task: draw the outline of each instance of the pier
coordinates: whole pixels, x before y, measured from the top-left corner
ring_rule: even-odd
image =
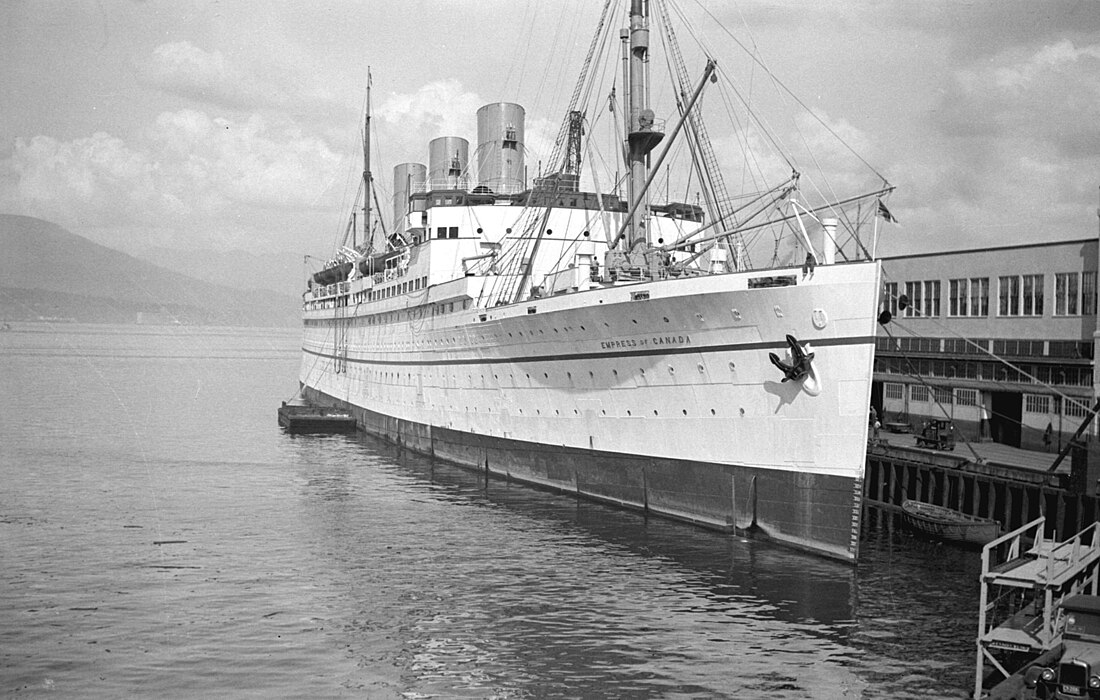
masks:
[[[913,435],[889,434],[885,439],[874,441],[868,447],[864,485],[865,504],[887,511],[899,510],[905,498],[940,505],[965,513],[999,521],[1006,531],[1014,530],[1041,517],[1045,518],[1046,536],[1078,532],[1100,518],[1095,482],[1090,480],[1085,450],[1079,445],[1069,451],[1070,457],[1050,471],[1058,455],[1017,449],[994,443],[960,444],[951,452],[918,448]]]

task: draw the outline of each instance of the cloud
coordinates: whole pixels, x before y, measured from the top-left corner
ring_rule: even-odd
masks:
[[[268,56],[265,65],[255,65],[246,60],[234,63],[219,50],[207,51],[187,41],[159,44],[138,71],[138,80],[147,86],[201,103],[236,110],[249,111],[270,108],[322,114],[344,106],[324,83],[309,74],[309,66],[301,62],[293,63],[288,55]]]
[[[335,204],[330,182],[346,168],[323,140],[309,135],[290,119],[272,119],[255,115],[239,120],[210,116],[195,109],[161,113],[149,130],[127,141],[104,132],[65,142],[45,135],[16,139],[10,158],[0,163],[6,185],[1,200],[7,210],[35,216],[78,229],[88,228],[130,230],[143,227],[161,229],[167,227],[186,237],[188,231],[219,232],[223,222],[255,213],[276,217],[282,212],[324,209]]]
[[[260,81],[229,64],[220,51],[207,52],[186,41],[161,44],[154,51],[149,61],[139,73],[139,78],[146,84],[164,91],[198,101],[236,108],[249,108],[285,101],[286,97],[277,91],[258,88]]]
[[[927,201],[940,201],[942,212],[955,211],[959,218],[951,226],[954,231],[961,225],[972,235],[987,226],[993,232],[1016,218],[1017,225],[1028,226],[1029,211],[1024,202],[1042,202],[1047,213],[1042,224],[1054,230],[1079,230],[1085,206],[1094,200],[1095,174],[1100,168],[1100,144],[1095,137],[1095,126],[1100,116],[1100,44],[1078,46],[1068,39],[1042,45],[1014,47],[955,70],[930,123],[933,133],[924,152],[916,152],[909,166],[914,182],[925,183],[916,196]],[[950,225],[937,217],[935,225]]]

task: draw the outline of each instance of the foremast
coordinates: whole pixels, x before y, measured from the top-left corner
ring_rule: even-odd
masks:
[[[653,110],[649,108],[648,70],[649,66],[649,30],[648,3],[643,0],[631,0],[629,27],[621,31],[624,55],[624,68],[627,74],[624,79],[628,92],[627,96],[629,121],[627,140],[627,157],[630,176],[628,193],[631,205],[648,198],[645,185],[649,172],[649,154],[664,137],[656,124]],[[633,206],[626,236],[626,251],[632,251],[640,244],[648,244],[645,220],[649,208],[645,206]]]
[[[363,174],[364,196],[363,214],[364,218],[364,243],[368,255],[373,251],[373,237],[371,227],[371,197],[373,180],[370,165],[370,151],[371,141],[370,136],[371,114],[371,74],[368,66],[364,131],[364,165]]]

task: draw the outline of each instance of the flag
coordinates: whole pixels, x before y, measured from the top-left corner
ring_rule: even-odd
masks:
[[[898,220],[892,214],[885,205],[883,201],[880,199],[877,200],[878,208],[878,213],[885,221],[897,224]]]

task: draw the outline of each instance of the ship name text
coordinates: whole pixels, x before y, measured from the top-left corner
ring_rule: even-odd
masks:
[[[606,350],[640,348],[645,348],[658,346],[679,345],[686,345],[692,342],[689,335],[671,335],[655,336],[647,338],[608,339],[600,342],[601,349]]]

